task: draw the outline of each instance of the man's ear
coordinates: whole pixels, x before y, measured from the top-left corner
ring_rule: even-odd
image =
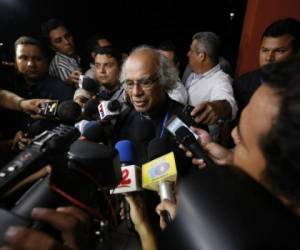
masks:
[[[198,53],[200,54],[198,55],[201,61],[205,61],[207,56],[205,52],[201,51],[203,52]]]

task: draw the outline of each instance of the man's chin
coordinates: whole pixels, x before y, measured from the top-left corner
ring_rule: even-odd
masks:
[[[143,112],[141,113],[147,112],[149,108],[146,106],[140,106],[134,105],[135,110],[138,112]]]

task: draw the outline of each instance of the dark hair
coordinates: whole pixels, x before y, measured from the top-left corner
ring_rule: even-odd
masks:
[[[50,19],[41,25],[42,36],[43,35],[48,41],[49,39],[49,33],[53,30],[61,26],[66,27],[66,24],[65,26],[64,22],[57,18],[53,18],[51,19]]]
[[[294,38],[293,41],[293,47],[294,53],[298,52],[300,47],[300,22],[297,20],[293,18],[287,18],[285,19],[281,19],[274,22],[266,28],[262,35],[262,39],[265,37],[279,37],[285,35],[290,35]]]
[[[122,54],[115,48],[109,46],[103,47],[98,46],[95,51],[97,57],[98,54],[103,55],[107,55],[111,57],[115,58],[119,66],[119,68],[122,64]]]
[[[179,61],[179,60],[176,47],[174,43],[172,43],[174,42],[170,40],[166,40],[162,42],[161,42],[158,47],[159,50],[168,51],[170,51],[174,53],[174,60],[175,66]]]
[[[265,179],[271,186],[274,192],[283,194],[298,206],[300,205],[300,70],[300,57],[295,57],[285,61],[274,64],[266,65],[262,70],[262,78],[265,83],[277,92],[281,100],[278,116],[271,129],[261,140],[261,144],[264,155],[266,159],[266,169],[264,175]]]
[[[43,46],[40,41],[39,41],[36,39],[32,37],[24,36],[19,37],[16,41],[15,40],[14,47],[15,50],[14,50],[16,53],[17,46],[20,45],[34,45],[40,48],[40,49],[42,53],[45,58],[47,57],[47,54]]]

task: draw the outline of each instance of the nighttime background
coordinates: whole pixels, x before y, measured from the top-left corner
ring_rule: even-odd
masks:
[[[15,39],[22,35],[40,36],[40,25],[48,19],[54,17],[60,18],[68,25],[74,36],[78,49],[82,52],[86,40],[97,32],[104,32],[110,35],[115,46],[119,48],[124,52],[129,52],[135,45],[146,44],[156,46],[163,40],[171,39],[178,48],[181,64],[185,65],[187,61],[186,55],[191,41],[191,36],[198,31],[213,31],[220,35],[223,44],[222,55],[229,60],[234,68],[236,61],[240,36],[246,4],[246,0],[226,0],[218,1],[214,0],[202,1],[183,0],[179,1],[169,0],[146,0],[142,1],[122,0],[94,0],[74,1],[52,0],[0,0],[0,41],[4,44],[0,49],[1,59],[12,59],[12,46]],[[235,13],[232,19],[230,13]]]

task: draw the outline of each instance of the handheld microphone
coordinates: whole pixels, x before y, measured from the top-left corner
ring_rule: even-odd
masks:
[[[133,162],[134,162],[134,154],[132,142],[128,140],[121,140],[115,144],[115,147],[119,153],[120,161],[121,165],[122,179],[119,185],[115,189],[110,191],[111,194],[120,193],[125,193],[139,191],[141,190],[141,172],[140,167],[136,166]],[[130,207],[127,201],[123,199],[124,208],[125,212],[125,219],[127,224],[127,228],[131,231],[134,231],[134,226],[130,216]]]
[[[98,107],[98,109],[101,121],[102,120],[107,120],[111,118],[120,114],[121,108],[122,107],[120,102],[117,100],[113,100],[111,101],[101,101]]]
[[[107,140],[106,141],[105,133],[104,129],[99,122],[95,121],[89,121],[84,127],[82,134],[80,138],[82,140],[86,140],[98,143],[102,143],[106,144]]]
[[[96,94],[99,90],[99,84],[94,80],[88,77],[84,76],[82,77],[81,88],[83,89],[94,94]]]
[[[64,123],[69,124],[73,124],[77,121],[81,114],[81,107],[76,103],[71,100],[70,100],[59,103],[58,101],[51,101],[46,103],[42,105],[40,115],[41,115],[46,118],[51,119],[58,120]]]
[[[207,166],[215,166],[214,162],[208,157],[206,153],[201,147],[195,137],[186,127],[182,126],[175,131],[176,139],[183,145],[191,151],[196,158],[198,158],[203,159]]]
[[[173,186],[176,181],[177,177],[177,172],[174,153],[170,151],[170,147],[167,141],[167,138],[155,138],[149,143],[148,152],[148,156],[151,161],[147,163],[142,165],[142,187],[148,189],[153,190],[159,193],[161,201],[167,199],[174,202],[175,200],[173,193]],[[171,224],[171,218],[168,212],[166,210],[162,215],[167,224]],[[159,150],[161,156],[157,158]]]
[[[84,128],[85,130],[85,127],[90,121],[84,119],[80,121],[75,124],[74,127],[76,127],[82,135]]]
[[[121,163],[122,179],[119,185],[113,190],[111,190],[111,194],[132,192],[141,190],[141,177],[140,167],[134,165],[133,147],[132,142],[128,140],[122,140],[118,142],[117,142],[115,146],[115,147],[119,153],[120,161]]]
[[[99,100],[95,99],[90,99],[90,100],[86,102],[83,108],[83,115],[85,119],[90,120],[97,120],[99,118],[99,114],[98,110]]]

